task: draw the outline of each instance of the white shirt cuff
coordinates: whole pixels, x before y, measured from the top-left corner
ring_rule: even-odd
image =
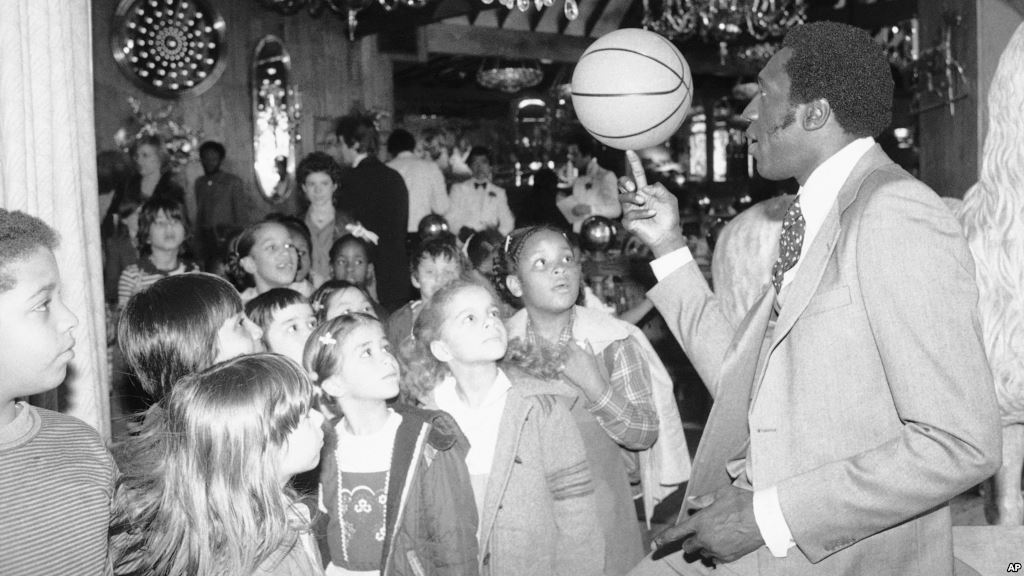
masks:
[[[779,558],[787,557],[789,549],[795,546],[791,531],[783,515],[778,496],[777,487],[773,486],[769,488],[754,491],[753,498],[753,509],[755,520],[762,537],[773,556]]]
[[[661,281],[675,271],[692,261],[693,257],[688,247],[681,247],[652,261],[650,264],[652,270],[657,280]]]

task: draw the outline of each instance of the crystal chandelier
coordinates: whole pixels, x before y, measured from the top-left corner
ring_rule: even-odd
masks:
[[[781,38],[792,27],[802,24],[806,21],[807,0],[643,0],[644,13],[643,20],[644,27],[674,40],[685,41],[698,35],[705,41],[718,43],[722,60],[728,56],[729,45],[741,41],[762,41]]]
[[[518,61],[497,58],[485,60],[478,71],[476,77],[478,83],[482,86],[489,89],[497,89],[506,93],[514,93],[527,88],[533,87],[539,84],[543,78],[543,71],[536,60]]]
[[[531,5],[535,6],[538,11],[553,4],[553,0],[498,0],[499,4],[510,10],[516,8],[522,12],[528,11]],[[578,3],[574,0],[564,0],[564,13],[566,18],[571,21],[576,19],[579,14]],[[481,0],[483,4],[490,5],[495,0]]]

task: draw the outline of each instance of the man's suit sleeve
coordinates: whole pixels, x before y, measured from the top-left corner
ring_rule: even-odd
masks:
[[[867,537],[908,520],[942,504],[995,472],[1000,460],[999,418],[989,369],[982,346],[973,262],[956,219],[931,190],[915,181],[901,180],[873,192],[857,222],[856,273],[871,332],[902,429],[897,436],[867,451],[784,480],[777,485],[781,507],[798,547],[814,563]]]
[[[711,291],[697,264],[692,260],[673,272],[657,284],[648,292],[648,296],[659,310],[671,331],[684,350],[711,394],[714,398],[723,360],[736,331],[723,312],[719,301]]]

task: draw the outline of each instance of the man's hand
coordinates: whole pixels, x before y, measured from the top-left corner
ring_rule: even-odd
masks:
[[[699,509],[696,513],[654,537],[653,546],[656,550],[681,539],[683,552],[722,562],[732,562],[761,547],[764,543],[754,517],[753,506],[753,492],[728,485],[711,494],[691,498],[691,503]]]
[[[622,221],[626,229],[635,235],[651,249],[655,257],[659,257],[687,245],[681,233],[678,205],[678,201],[662,184],[647,185],[644,171],[640,160],[632,150],[626,152],[633,177],[624,176],[618,180],[619,198],[623,213]]]

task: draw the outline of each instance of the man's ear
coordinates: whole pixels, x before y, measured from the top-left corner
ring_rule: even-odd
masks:
[[[819,98],[811,101],[805,105],[802,120],[803,128],[808,131],[816,130],[825,126],[831,116],[831,108],[829,102],[823,98]]]
[[[522,286],[520,281],[518,277],[514,275],[510,274],[505,277],[505,284],[511,294],[517,298],[521,298],[523,294]]]
[[[434,357],[440,362],[447,363],[453,359],[453,356],[448,346],[443,342],[439,340],[435,340],[430,343],[429,348]]]
[[[414,287],[418,290],[422,287],[417,276],[417,274],[412,274],[411,277],[411,282]]]
[[[256,270],[256,266],[254,260],[251,256],[245,256],[238,261],[243,270],[248,273],[254,275]]]

